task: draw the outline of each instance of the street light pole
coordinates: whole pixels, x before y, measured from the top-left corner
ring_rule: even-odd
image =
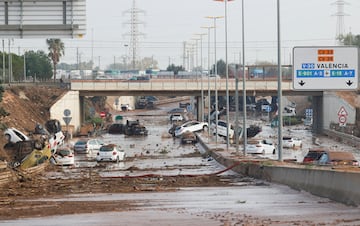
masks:
[[[127,49],[128,45],[129,44],[124,44],[125,50],[125,70],[128,70],[127,62],[128,56],[128,47]]]
[[[229,137],[229,91],[228,82],[229,78],[228,65],[228,55],[227,30],[227,2],[230,1],[234,1],[232,0],[214,0],[217,1],[225,2],[225,52],[226,70],[226,118],[227,128],[227,132],[226,145],[228,150],[230,142]]]
[[[24,81],[26,81],[26,51],[25,49],[23,59],[24,63],[23,68],[24,66]]]
[[[195,71],[197,83],[198,83],[198,78],[199,80],[198,73],[199,69],[198,52],[198,41],[201,39],[195,38],[191,39],[195,41]],[[199,120],[204,121],[203,116],[204,118],[203,109],[203,101],[201,100],[198,104],[197,108],[198,110],[200,106],[201,107],[200,110],[201,115],[199,119]],[[203,93],[201,90],[201,98],[203,98]],[[197,114],[199,117],[199,112],[197,111],[198,114]],[[201,87],[202,85],[202,80],[201,82]]]
[[[216,45],[216,20],[224,17],[222,16],[209,16],[206,18],[213,19],[214,23],[214,58],[215,63],[214,67],[215,81],[215,116],[216,126],[215,124],[216,135],[215,140],[217,145],[218,130],[217,128],[218,126],[218,98],[217,81],[217,77],[218,73],[217,68]]]
[[[278,116],[279,120],[278,131],[278,160],[280,161],[284,160],[282,158],[282,131],[283,127],[282,108],[282,85],[281,87],[282,81],[281,61],[281,47],[280,18],[280,0],[277,0],[277,30],[278,54],[278,104]]]
[[[203,80],[203,48],[203,36],[207,34],[203,33],[199,33],[201,34],[195,34],[199,36],[200,36],[200,66],[201,72],[200,70],[201,87],[201,113],[202,111],[201,119],[203,123],[204,121],[204,97]],[[210,127],[210,124],[209,125]]]
[[[211,100],[210,83],[210,70],[211,72],[210,63],[210,29],[215,27],[209,26],[205,27],[201,27],[203,28],[206,28],[208,31],[208,123],[209,127],[210,128],[211,107]],[[210,129],[209,129],[208,130],[208,136],[210,139]]]
[[[5,41],[6,40],[2,39],[2,51],[3,49],[2,54],[3,60],[2,58],[3,70],[3,81],[1,82],[5,83],[5,67],[6,69],[5,64]]]
[[[243,129],[242,127],[243,135],[243,151],[244,155],[246,155],[247,137],[247,129],[246,120],[247,116],[246,101],[246,87],[245,64],[245,34],[244,15],[244,0],[242,0],[242,69],[243,89]]]

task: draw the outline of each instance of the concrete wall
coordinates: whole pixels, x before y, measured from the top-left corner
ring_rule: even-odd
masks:
[[[200,138],[199,141],[203,146],[214,159],[226,167],[231,167],[232,170],[242,175],[264,180],[274,183],[283,184],[297,190],[302,190],[318,196],[328,198],[335,201],[349,205],[360,206],[360,172],[348,172],[345,170],[338,169],[338,170],[327,167],[321,168],[316,168],[313,166],[302,166],[294,164],[293,166],[276,166],[275,163],[269,160],[257,160],[244,158],[241,160],[236,160],[233,158],[223,156],[219,150],[208,148],[204,142]]]
[[[343,99],[339,98],[335,93],[329,92],[324,92],[323,101],[323,123],[324,129],[328,129],[330,128],[330,124],[331,122],[335,123],[339,123],[339,118],[338,113],[340,110],[343,106],[348,114],[347,116],[347,123],[351,124],[355,124],[356,120],[356,109]]]
[[[69,91],[56,102],[50,109],[50,118],[59,120],[62,126],[63,130],[66,130],[66,125],[64,120],[63,117],[65,117],[64,112],[65,109],[69,109],[71,111],[71,115],[68,117],[71,117],[71,120],[69,124],[69,129],[73,128],[74,131],[68,131],[74,133],[80,128],[80,109],[79,96],[79,92],[77,91]]]

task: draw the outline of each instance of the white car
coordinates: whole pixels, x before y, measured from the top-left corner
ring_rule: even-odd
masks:
[[[100,150],[100,147],[104,145],[104,142],[100,140],[96,139],[79,139],[74,145],[74,151],[77,153],[85,153],[96,152]]]
[[[195,132],[204,130],[208,128],[208,124],[207,122],[193,121],[188,121],[183,124],[175,129],[175,136],[178,137],[182,135],[184,133],[189,131],[190,132]]]
[[[129,111],[133,110],[131,106],[128,104],[121,104],[121,110],[124,111]]]
[[[269,154],[275,154],[275,147],[273,143],[271,141],[267,140],[259,140],[253,139],[255,140],[248,140],[248,142],[246,146],[246,153],[251,154],[264,154],[262,155]]]
[[[218,136],[225,137],[227,137],[227,129],[228,127],[229,133],[229,138],[232,139],[234,138],[235,130],[234,126],[231,124],[227,127],[227,123],[226,122],[222,120],[218,120],[218,125],[216,129],[216,123],[212,123],[211,125],[211,129],[212,129],[214,135],[216,135],[216,130],[218,135]],[[242,129],[239,125],[239,137],[243,136],[242,135]]]
[[[283,147],[286,148],[293,148],[300,147],[301,149],[302,145],[302,140],[297,138],[289,137],[283,137],[282,144]]]
[[[101,161],[111,161],[115,162],[124,161],[126,155],[125,154],[124,150],[119,149],[119,147],[115,144],[107,144],[109,145],[104,145],[102,146],[97,154],[96,159],[96,161],[100,162]]]
[[[64,144],[65,136],[62,131],[60,131],[52,135],[48,135],[51,137],[49,137],[49,141],[50,149],[54,152],[56,152],[57,148],[62,145]]]
[[[26,141],[30,140],[30,138],[20,131],[14,128],[8,128],[4,131],[4,135],[6,139],[9,143],[16,143],[22,141]]]
[[[66,147],[59,147],[54,154],[54,158],[56,163],[56,165],[74,165],[74,154],[72,150],[70,148]]]
[[[184,119],[184,117],[180,114],[173,114],[170,116],[170,120],[171,122],[176,121],[183,121]]]

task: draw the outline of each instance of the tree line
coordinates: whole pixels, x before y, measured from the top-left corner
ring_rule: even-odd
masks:
[[[47,39],[46,42],[47,43],[49,52],[47,53],[41,50],[33,51],[35,50],[27,51],[22,55],[11,53],[0,52],[0,73],[1,83],[7,83],[28,80],[32,80],[45,81],[51,79],[56,74],[56,67],[61,58],[64,54],[65,47],[63,42],[59,39]]]
[[[33,50],[25,52],[23,55],[19,55],[12,53],[8,53],[0,52],[0,84],[3,83],[12,82],[35,79],[39,81],[44,81],[49,80],[52,78],[56,79],[56,70],[59,65],[62,68],[66,67],[66,64],[59,64],[61,58],[65,53],[65,46],[61,39],[45,39],[48,47],[48,54],[40,50],[35,51]],[[350,33],[345,35],[338,37],[339,42],[345,45],[360,46],[360,35],[354,35]],[[218,74],[222,77],[224,77],[226,73],[226,62],[220,59],[217,63],[217,68]],[[176,74],[180,71],[184,71],[186,69],[182,66],[177,66],[173,64],[168,66],[167,70],[172,71]],[[146,65],[153,65],[158,63],[154,59],[150,58],[146,60]],[[113,64],[110,68],[118,66],[126,67],[126,65],[117,65]],[[212,65],[211,72],[216,68]],[[90,65],[94,65],[92,61]],[[201,71],[201,68],[197,69]]]

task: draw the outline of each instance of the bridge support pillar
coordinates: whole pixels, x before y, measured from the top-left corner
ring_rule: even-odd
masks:
[[[79,96],[80,115],[80,124],[83,124],[85,121],[85,103],[84,98],[86,97],[82,96]]]
[[[312,132],[315,134],[321,134],[323,131],[324,127],[324,123],[323,118],[324,120],[323,111],[323,97],[321,96],[313,96],[312,101],[313,115],[313,119]]]
[[[196,116],[198,121],[202,121],[202,116],[204,113],[203,111],[202,113],[203,105],[203,101],[201,101],[201,97],[200,96],[196,96]]]

